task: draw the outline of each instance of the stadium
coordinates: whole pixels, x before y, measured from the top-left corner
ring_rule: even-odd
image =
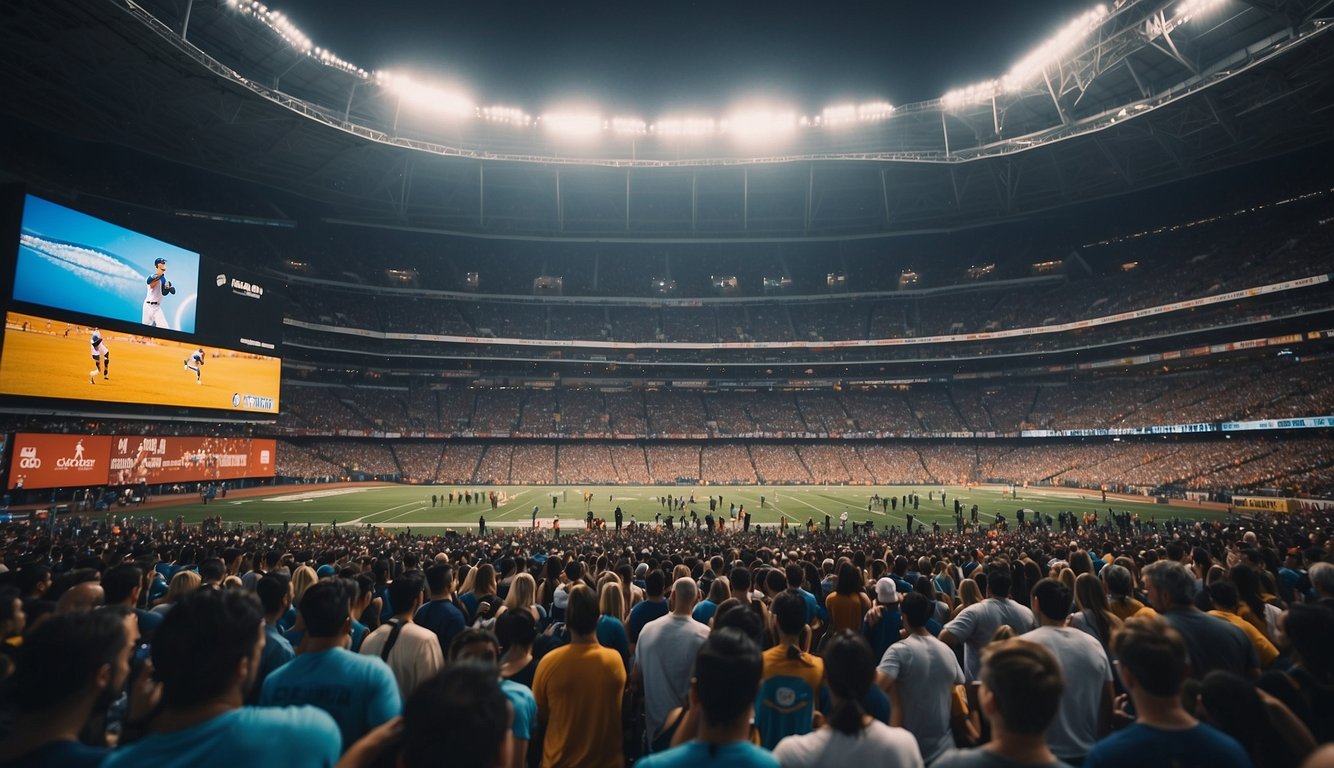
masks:
[[[1334,269],[1334,5],[1326,0],[1143,0],[849,4],[437,4],[411,0],[10,0],[0,5],[0,237],[11,238],[0,266],[0,541],[0,766],[502,766],[506,768],[857,765],[1313,766],[1334,760]]]

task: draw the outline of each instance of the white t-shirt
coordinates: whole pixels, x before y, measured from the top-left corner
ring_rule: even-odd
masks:
[[[778,743],[773,753],[783,768],[836,768],[880,766],[895,766],[899,768],[923,768],[924,764],[915,740],[905,729],[891,727],[873,719],[857,737],[848,735],[826,726],[807,734],[787,736]]]
[[[438,636],[433,632],[413,622],[403,626],[388,656],[387,663],[398,685],[402,699],[406,701],[419,684],[432,677],[444,667],[444,661]],[[365,638],[359,651],[363,655],[379,657],[393,628],[388,624],[383,624]]]
[[[1058,659],[1065,682],[1058,711],[1047,732],[1048,745],[1052,752],[1061,760],[1082,759],[1090,751],[1097,740],[1100,708],[1105,684],[1112,682],[1112,669],[1101,644],[1086,633],[1076,628],[1044,626],[1025,634],[1022,639],[1048,647]]]
[[[982,648],[990,642],[996,630],[1003,625],[1009,625],[1020,635],[1036,627],[1036,623],[1030,609],[1010,599],[989,598],[966,608],[943,628],[942,632],[948,632],[965,645],[965,673],[969,681],[977,680],[981,669],[980,653]]]
[[[670,710],[687,704],[691,673],[698,650],[709,635],[709,627],[696,621],[689,615],[682,616],[670,613],[647,623],[641,631],[635,649],[635,664],[642,672],[644,684],[646,730],[651,738],[656,735]]]
[[[951,729],[951,703],[953,686],[964,683],[964,676],[953,651],[935,637],[915,633],[889,646],[877,669],[895,681],[902,701],[903,728],[914,736],[923,760],[930,761],[955,745]]]

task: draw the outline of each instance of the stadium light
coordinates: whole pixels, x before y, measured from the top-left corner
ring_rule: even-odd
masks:
[[[587,138],[601,133],[604,126],[601,116],[595,112],[566,111],[546,113],[538,118],[540,125],[553,133],[572,138]]]
[[[869,122],[887,119],[893,112],[893,106],[886,102],[870,102],[861,104],[843,104],[825,108],[814,120],[814,124],[829,127],[836,127],[858,122]]]
[[[489,106],[480,108],[479,112],[482,118],[491,122],[520,126],[527,126],[532,124],[532,117],[520,109],[506,106]]]
[[[314,44],[293,22],[280,12],[269,8],[258,0],[227,0],[227,5],[233,9],[250,16],[263,24],[289,44],[301,52],[319,61],[325,65],[368,80],[371,76],[369,72]]]
[[[999,85],[998,81],[991,80],[947,92],[942,98],[943,104],[948,110],[969,104],[982,103],[990,100],[996,95]]]
[[[635,117],[613,117],[610,122],[613,133],[623,136],[637,136],[647,134],[647,123],[642,119]]]
[[[1051,64],[1066,56],[1084,41],[1090,33],[1096,30],[1108,13],[1106,5],[1099,4],[1072,21],[1032,52],[1015,64],[1002,80],[1002,86],[1006,92],[1012,92],[1026,87]]]
[[[1215,10],[1220,6],[1224,4],[1225,0],[1185,0],[1177,5],[1174,19],[1179,23],[1184,23]]]
[[[731,113],[721,126],[722,130],[742,140],[760,140],[777,138],[790,133],[797,127],[797,117],[792,111],[777,109],[754,108],[737,110]]]
[[[699,117],[670,117],[658,121],[649,129],[658,136],[671,137],[698,137],[711,135],[717,132],[717,123],[713,118]]]
[[[375,76],[377,81],[390,92],[401,98],[404,102],[459,118],[471,117],[477,115],[477,108],[468,95],[459,90],[432,86],[418,82],[406,75],[377,71]]]

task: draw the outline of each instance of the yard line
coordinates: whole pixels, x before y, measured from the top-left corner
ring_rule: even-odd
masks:
[[[494,516],[498,519],[506,516],[520,510],[521,506],[527,506],[519,504],[519,499],[535,489],[531,488],[517,493],[512,497],[513,504],[500,508],[499,513]]]
[[[419,500],[414,500],[375,512],[369,513],[358,518],[346,522],[345,525],[355,525],[364,523],[368,517],[372,517],[389,512],[414,504],[424,507],[424,502]]]

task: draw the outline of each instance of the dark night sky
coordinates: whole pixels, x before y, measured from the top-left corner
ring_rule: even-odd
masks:
[[[702,111],[712,114],[745,97],[766,95],[809,113],[836,102],[886,100],[897,105],[936,98],[947,90],[997,75],[1093,3],[1044,0],[831,2],[721,0],[532,2],[528,0],[453,3],[418,0],[270,0],[319,45],[366,69],[397,69],[456,78],[481,103],[514,105],[535,113],[564,99],[587,98],[607,112],[634,112],[649,119],[667,112]]]

